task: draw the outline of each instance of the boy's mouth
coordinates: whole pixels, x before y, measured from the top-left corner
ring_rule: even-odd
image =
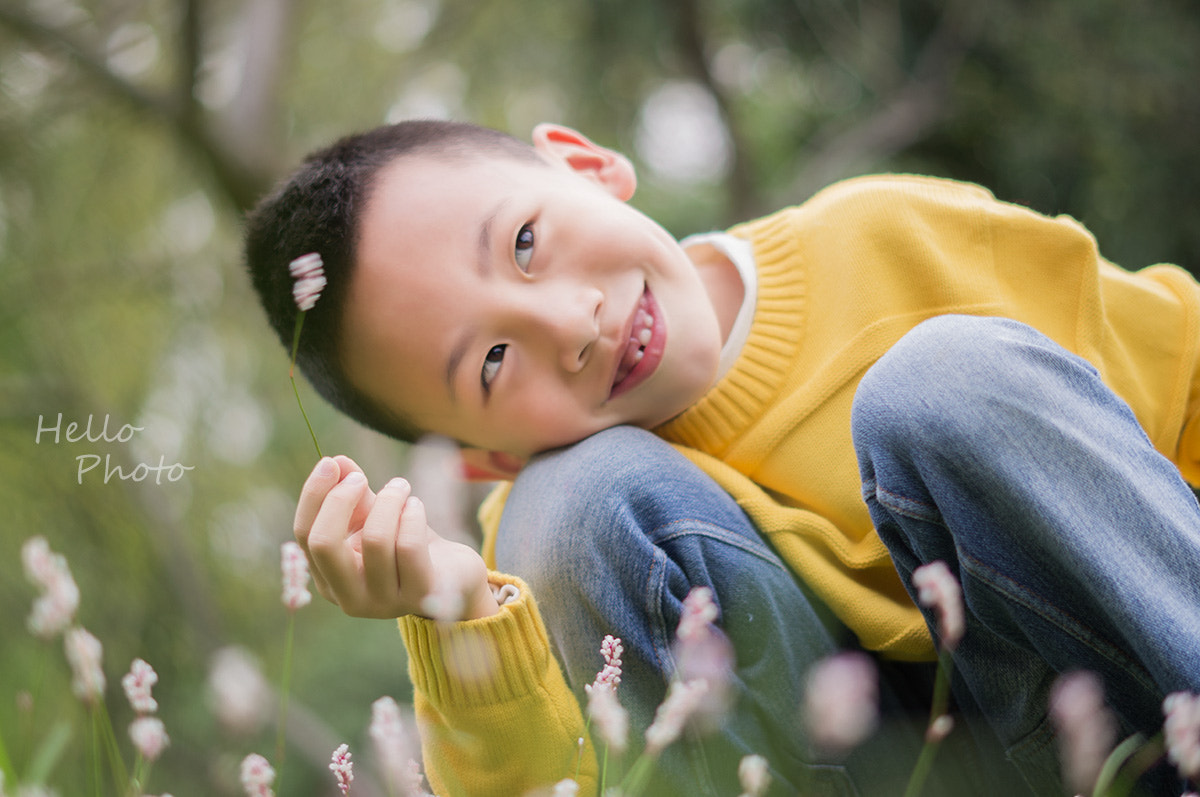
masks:
[[[629,331],[627,341],[619,359],[609,395],[611,399],[633,388],[651,375],[661,360],[665,345],[666,328],[662,322],[660,309],[647,286],[636,306],[628,326]]]

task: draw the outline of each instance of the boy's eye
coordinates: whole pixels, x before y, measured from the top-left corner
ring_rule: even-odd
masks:
[[[521,227],[516,238],[514,250],[515,258],[518,267],[523,271],[527,270],[532,259],[534,243],[534,235],[531,224],[526,224]]]
[[[491,384],[499,370],[505,353],[506,345],[496,345],[491,348],[485,358],[485,362],[481,371],[481,384],[486,395],[490,392]]]

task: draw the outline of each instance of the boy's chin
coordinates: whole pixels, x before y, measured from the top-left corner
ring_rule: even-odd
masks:
[[[508,453],[475,448],[464,448],[461,452],[464,479],[471,481],[493,481],[514,479],[525,463],[524,458]]]

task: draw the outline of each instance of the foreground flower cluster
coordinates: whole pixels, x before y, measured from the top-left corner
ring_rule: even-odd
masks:
[[[149,797],[145,790],[152,764],[165,753],[171,742],[152,691],[160,678],[151,663],[136,657],[119,683],[135,716],[128,728],[128,736],[136,756],[131,769],[122,761],[105,702],[108,683],[103,666],[103,644],[75,621],[81,595],[64,556],[53,552],[45,538],[37,535],[24,543],[21,557],[27,578],[38,590],[27,625],[36,636],[49,641],[61,635],[74,693],[93,715],[93,793]],[[372,705],[369,730],[380,775],[390,797],[428,797],[420,767],[409,752],[415,745],[404,727],[400,705],[391,697],[382,697]],[[214,712],[227,727],[249,729],[258,726],[263,708],[261,695],[268,691],[255,665],[236,649],[225,649],[216,659],[210,685],[215,699]],[[310,602],[306,559],[293,541],[282,545],[282,605],[288,610],[289,634],[285,659],[290,660],[291,627],[297,610]],[[242,759],[238,774],[244,793],[250,797],[273,797],[280,783],[283,763],[280,744],[274,763],[262,754],[250,753]],[[57,797],[43,781],[45,776],[35,773],[31,782],[15,778],[4,741],[0,735],[0,797]],[[333,751],[329,768],[342,795],[350,794],[355,773],[350,746],[343,744]],[[287,688],[281,690],[279,727],[285,725]],[[113,787],[105,786],[100,776],[105,764]]]
[[[629,716],[618,700],[623,648],[620,639],[606,635],[599,649],[604,662],[593,683],[586,686],[588,727],[603,746],[600,797],[635,797],[644,793],[655,760],[690,727],[701,732],[718,726],[725,703],[716,698],[727,688],[733,662],[728,651],[713,641],[723,638],[716,626],[720,615],[709,590],[695,587],[686,598],[675,638],[679,669],[644,736],[643,750],[617,785],[609,788],[609,751],[619,754],[628,748]],[[1165,756],[1186,782],[1200,783],[1200,695],[1179,692],[1169,695],[1163,703],[1164,731],[1149,741],[1137,735],[1118,744],[1116,715],[1107,707],[1100,678],[1089,672],[1071,672],[1058,678],[1048,709],[1058,735],[1064,784],[1075,794],[1097,797],[1123,797],[1131,793],[1137,779]],[[808,674],[803,712],[808,741],[819,754],[841,756],[864,742],[879,725],[878,677],[873,659],[863,653],[843,652],[819,661]],[[920,794],[939,746],[955,728],[949,709],[952,654],[967,632],[960,584],[943,561],[916,569],[913,579],[920,603],[933,612],[941,654],[925,743],[904,793],[908,797]],[[761,755],[746,755],[737,769],[743,797],[760,797],[771,784],[769,762]],[[576,778],[566,778],[555,785],[552,797],[572,797],[579,793]],[[1185,787],[1183,797],[1200,797]]]
[[[728,707],[733,664],[732,652],[719,626],[719,611],[709,590],[697,587],[684,599],[673,652],[679,666],[632,762],[618,768],[609,756],[624,756],[631,747],[629,714],[620,701],[624,649],[621,639],[607,635],[600,644],[601,669],[586,688],[588,730],[601,744],[600,789],[602,797],[636,797],[645,794],[659,757],[689,729],[700,734],[718,728]],[[93,716],[94,792],[146,797],[151,765],[166,752],[171,742],[152,692],[160,677],[149,663],[136,657],[119,683],[135,716],[127,731],[136,758],[131,769],[124,765],[105,705],[106,680],[101,642],[76,621],[81,596],[64,557],[52,551],[45,537],[35,536],[24,543],[21,560],[27,577],[37,590],[27,624],[32,634],[47,641],[61,638],[74,694]],[[1106,705],[1101,681],[1089,672],[1062,675],[1052,693],[1049,710],[1061,746],[1064,783],[1076,793],[1110,797],[1128,794],[1138,776],[1164,757],[1193,787],[1200,779],[1200,695],[1181,692],[1169,695],[1163,703],[1164,729],[1153,739],[1132,738],[1118,744],[1116,718]],[[809,741],[818,752],[839,755],[856,747],[875,731],[879,721],[877,672],[869,656],[843,652],[818,663],[809,673],[802,710]],[[960,587],[945,564],[934,563],[914,573],[920,602],[935,613],[942,653],[925,744],[905,794],[919,794],[938,746],[954,728],[949,711],[950,654],[966,633]],[[278,724],[280,735],[273,760],[253,751],[242,759],[239,775],[247,797],[274,797],[282,781],[292,631],[297,611],[311,601],[306,559],[297,545],[291,541],[281,546],[282,603],[289,616]],[[378,776],[390,797],[429,797],[398,702],[384,696],[373,703],[368,731]],[[262,722],[264,685],[255,667],[234,651],[223,651],[212,676],[217,715],[232,727],[253,727]],[[770,764],[763,756],[751,754],[741,759],[737,772],[742,797],[762,797],[771,784]],[[0,737],[0,797],[54,797],[41,780],[17,783]],[[341,795],[353,795],[356,762],[348,744],[333,749],[327,768]],[[553,786],[554,797],[578,795],[578,772]],[[112,792],[100,783],[104,763],[116,789]],[[620,769],[619,782],[609,786],[610,772]]]
[[[155,716],[159,705],[150,692],[159,679],[154,668],[142,659],[135,659],[120,683],[136,716],[128,728],[128,735],[138,755],[132,771],[126,769],[117,752],[117,743],[104,701],[107,681],[103,668],[103,644],[75,621],[81,595],[65,558],[52,550],[44,536],[34,536],[23,544],[21,554],[26,578],[39,590],[26,625],[35,636],[48,641],[62,635],[65,658],[71,670],[72,691],[87,707],[94,718],[93,730],[97,737],[96,746],[106,749],[111,770],[119,792],[140,795],[152,764],[170,743],[163,720]],[[20,786],[17,795],[46,793],[39,782]],[[4,794],[4,772],[0,770],[0,797]],[[0,753],[5,749],[0,738]]]

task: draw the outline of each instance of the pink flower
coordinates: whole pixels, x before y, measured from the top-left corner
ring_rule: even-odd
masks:
[[[676,680],[671,683],[666,697],[657,710],[653,721],[645,734],[647,754],[654,757],[678,738],[689,718],[699,709],[708,689],[707,683],[702,680],[684,682]]]
[[[423,436],[410,449],[407,467],[407,477],[414,495],[419,495],[426,511],[427,524],[441,536],[453,541],[469,543],[473,538],[464,520],[469,517],[471,503],[463,476],[464,468],[461,450],[456,442],[444,436],[429,434]]]
[[[369,733],[382,759],[390,758],[392,753],[403,753],[406,741],[400,709],[395,700],[389,696],[378,698],[372,705],[372,718],[369,728]]]
[[[605,661],[605,665],[598,673],[593,683],[585,687],[585,691],[589,693],[594,689],[602,687],[608,687],[615,691],[621,680],[623,647],[620,639],[607,634],[603,639],[600,651]]]
[[[814,747],[822,752],[836,754],[848,751],[866,739],[874,730],[878,721],[878,679],[874,662],[866,655],[859,653],[841,653],[829,657],[817,663],[808,674],[805,695],[805,719],[809,737]]]
[[[310,310],[318,300],[326,284],[326,280],[323,269],[323,261],[320,255],[314,252],[299,257],[291,261],[289,265],[289,273],[295,282],[293,288],[293,297],[297,306],[302,312]]]
[[[743,793],[741,797],[761,797],[765,792],[771,781],[767,759],[760,755],[752,754],[743,757],[739,764],[738,771],[739,779]]]
[[[352,782],[354,778],[353,773],[352,755],[349,751],[348,745],[344,743],[334,750],[329,768],[337,780],[338,786],[343,795],[348,794]]]
[[[965,623],[961,587],[945,563],[941,561],[935,561],[914,570],[911,581],[918,591],[918,599],[922,606],[934,609],[938,616],[938,632],[944,650],[953,650],[961,640],[965,630]]]
[[[158,717],[142,716],[135,719],[129,728],[130,737],[135,747],[144,758],[149,761],[154,761],[169,744],[169,738],[165,731],[164,723]]]
[[[1050,715],[1058,733],[1064,778],[1068,787],[1075,792],[1090,792],[1095,784],[1105,760],[1116,743],[1117,725],[1115,717],[1105,704],[1103,686],[1098,676],[1090,672],[1080,671],[1061,676],[1055,683],[1050,696]]]
[[[1200,780],[1200,695],[1183,692],[1176,692],[1167,696],[1162,706],[1165,716],[1164,733],[1169,759],[1183,777],[1189,780]]]
[[[577,797],[579,786],[577,782],[570,778],[562,780],[555,784],[551,797]]]
[[[22,561],[27,578],[42,591],[34,603],[27,625],[32,634],[44,639],[49,639],[64,631],[72,622],[80,600],[79,590],[71,574],[65,557],[53,553],[44,537],[36,536],[27,540],[22,548]]]
[[[711,588],[703,587],[693,587],[683,602],[683,610],[677,630],[676,639],[685,644],[707,635],[710,626],[717,620],[719,613],[713,600]]]
[[[64,636],[65,654],[73,672],[72,688],[76,696],[88,703],[95,703],[101,699],[106,686],[106,680],[101,666],[102,646],[99,640],[83,628],[76,627],[68,630]]]
[[[259,754],[253,753],[245,757],[241,764],[240,771],[240,780],[247,797],[275,797],[271,787],[275,778],[275,772],[267,760]]]
[[[628,713],[621,705],[617,697],[614,685],[586,686],[588,697],[588,714],[596,724],[597,730],[602,740],[618,753],[624,751],[627,745],[629,722]]]
[[[592,684],[584,686],[588,699],[587,713],[596,723],[601,738],[616,751],[623,751],[627,745],[628,731],[628,714],[617,699],[616,690],[621,680],[623,647],[620,639],[606,634],[599,649],[605,662]]]
[[[677,627],[673,651],[676,659],[676,678],[685,682],[701,680],[706,683],[706,696],[693,720],[705,729],[713,729],[719,726],[732,704],[733,698],[731,687],[734,655],[732,647],[727,638],[715,624],[719,616],[719,611],[714,601],[712,590],[707,587],[693,587],[683,601],[681,617]]]
[[[311,602],[311,594],[307,588],[309,573],[307,561],[301,548],[295,541],[290,540],[282,544],[282,565],[283,589],[282,600],[286,608],[292,611],[307,605]]]
[[[400,708],[393,698],[387,696],[377,699],[372,705],[372,719],[368,730],[390,794],[398,794],[402,797],[419,797],[422,793],[422,777],[418,763],[408,754],[408,740],[403,725]]]
[[[270,690],[257,662],[251,654],[243,648],[231,646],[216,651],[211,662],[207,685],[210,704],[218,720],[228,729],[236,733],[248,734],[259,729],[269,717],[271,702]]]
[[[130,671],[122,679],[122,685],[132,707],[137,714],[152,714],[157,711],[158,703],[151,695],[151,689],[159,680],[154,668],[142,659],[138,658],[133,660]]]
[[[61,557],[52,552],[45,537],[35,536],[26,540],[22,547],[21,553],[23,566],[27,577],[34,585],[46,589],[48,585],[58,574]]]

